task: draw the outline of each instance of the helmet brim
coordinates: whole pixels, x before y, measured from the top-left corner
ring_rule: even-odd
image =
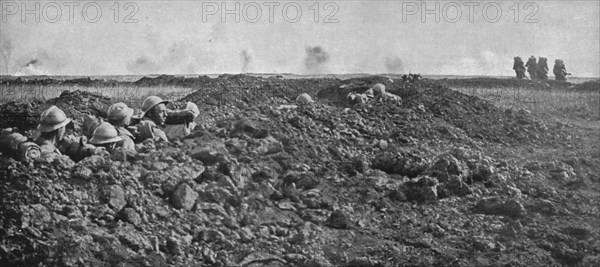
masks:
[[[165,104],[165,105],[169,103],[170,102],[172,102],[169,100],[164,100],[162,101],[157,103],[151,106],[145,110],[141,110],[143,111],[138,115],[140,117],[138,118],[143,118],[146,114],[149,111],[153,108],[161,104]]]
[[[37,130],[42,133],[51,132],[60,128],[64,127],[70,123],[72,122],[72,120],[68,118],[66,120],[58,124],[50,125],[44,124],[40,124],[38,125]]]
[[[102,140],[98,140],[95,136],[91,138],[93,139],[88,140],[90,141],[88,142],[95,145],[99,145],[111,143],[118,142],[122,140],[122,137],[118,136],[110,139]]]
[[[119,116],[110,114],[107,116],[109,120],[120,120],[130,117],[128,118],[132,118],[133,117],[135,112],[133,108],[127,107],[123,110],[122,114],[119,114]]]

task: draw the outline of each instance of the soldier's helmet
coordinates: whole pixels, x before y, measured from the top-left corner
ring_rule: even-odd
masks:
[[[160,97],[156,96],[148,96],[143,102],[141,108],[142,109],[142,113],[139,117],[143,117],[145,113],[146,113],[154,107],[160,104],[166,104],[170,101],[166,100],[162,100]]]
[[[385,85],[381,84],[382,83],[377,83],[371,88],[373,91],[375,96],[376,95],[380,95],[384,94],[386,89]]]
[[[296,102],[302,104],[313,103],[314,101],[311,96],[306,93],[302,93],[296,98]]]
[[[51,132],[67,125],[71,122],[71,119],[67,118],[66,114],[59,108],[53,105],[42,113],[40,118],[40,122],[37,128],[40,132],[44,133],[47,132]]]
[[[107,116],[109,121],[117,121],[125,119],[125,118],[133,116],[134,112],[134,110],[126,105],[125,103],[119,102],[121,103],[116,103],[110,106],[107,112]]]
[[[117,142],[122,140],[114,126],[108,123],[103,123],[99,126],[98,126],[94,132],[92,137],[89,142],[92,144],[97,145],[112,143]]]

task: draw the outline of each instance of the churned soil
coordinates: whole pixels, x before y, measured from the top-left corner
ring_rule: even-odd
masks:
[[[78,162],[57,158],[25,163],[0,155],[0,265],[5,266],[327,266],[600,266],[600,157],[598,127],[545,122],[526,110],[502,110],[481,99],[450,90],[446,81],[423,80],[411,83],[376,76],[345,80],[264,78],[242,75],[223,75],[217,78],[183,78],[168,76],[138,79],[139,86],[178,86],[196,89],[178,102],[192,101],[200,107],[199,126],[189,137],[169,143],[143,142],[134,158],[118,154],[88,157]],[[49,105],[57,105],[75,120],[75,132],[80,131],[82,114],[103,115],[111,100],[102,96],[76,91],[45,102],[9,103],[0,106],[0,125],[28,132],[35,128],[40,113]],[[386,84],[387,91],[402,97],[402,103],[370,103],[351,107],[346,100],[347,93],[365,91],[376,82]],[[317,102],[296,105],[295,97],[306,92]],[[82,81],[97,86],[103,83],[86,79]]]

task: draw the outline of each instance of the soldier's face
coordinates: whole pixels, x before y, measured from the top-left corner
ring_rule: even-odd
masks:
[[[126,116],[123,120],[123,125],[126,126],[130,125],[131,121],[131,116]]]
[[[111,153],[116,149],[117,143],[115,142],[111,143],[107,146],[107,150],[110,154]]]
[[[58,141],[62,141],[65,135],[66,131],[66,127],[62,127],[58,129],[57,138]]]
[[[165,104],[160,104],[153,108],[152,117],[151,119],[157,124],[160,125],[164,125],[167,115],[167,110]]]

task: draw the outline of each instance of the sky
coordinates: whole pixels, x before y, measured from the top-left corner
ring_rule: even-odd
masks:
[[[252,72],[257,73],[335,74],[354,73],[411,73],[450,75],[513,75],[512,65],[515,55],[526,59],[532,55],[547,57],[551,68],[555,59],[563,59],[568,71],[579,77],[600,77],[600,1],[339,1],[236,1],[232,0],[220,1],[17,1],[0,0],[0,73],[15,75],[211,74]]]

